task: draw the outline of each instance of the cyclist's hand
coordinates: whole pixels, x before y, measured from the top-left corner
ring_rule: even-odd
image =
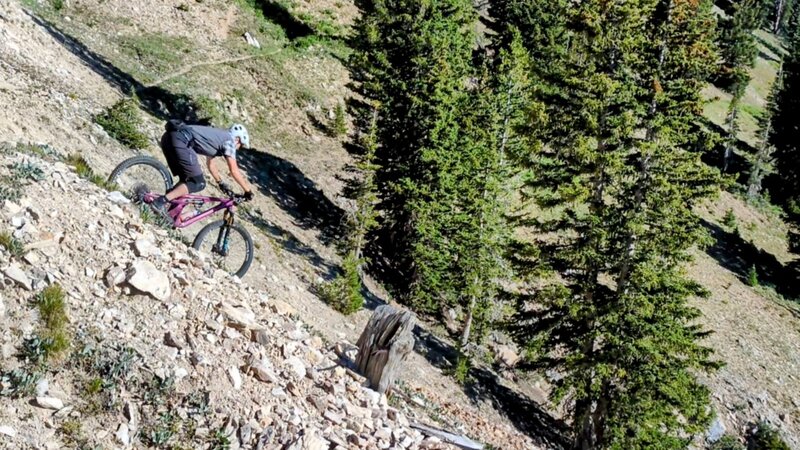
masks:
[[[234,193],[230,186],[225,182],[221,181],[218,185],[220,189],[225,195],[232,196],[234,195]]]
[[[243,197],[245,201],[251,201],[254,197],[254,193],[251,191],[246,191],[242,197]]]

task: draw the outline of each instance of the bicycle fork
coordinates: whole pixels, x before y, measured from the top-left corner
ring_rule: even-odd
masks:
[[[228,238],[234,221],[234,214],[230,210],[226,210],[225,214],[223,219],[225,223],[220,229],[215,245],[213,247],[213,251],[224,257],[228,256],[229,246]]]

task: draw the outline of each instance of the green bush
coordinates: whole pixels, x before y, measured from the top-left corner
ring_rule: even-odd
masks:
[[[42,326],[41,335],[41,344],[44,354],[45,361],[52,357],[60,355],[69,348],[71,339],[67,329],[69,322],[66,309],[65,293],[59,284],[53,284],[44,289],[37,297],[37,303],[39,311],[39,315]]]
[[[108,134],[123,144],[135,149],[143,149],[147,147],[149,142],[146,135],[139,131],[142,121],[137,103],[134,99],[123,99],[110,107],[103,113],[95,117],[95,122],[99,124]]]
[[[24,163],[20,162],[15,162],[11,168],[12,172],[12,178],[18,182],[33,181],[37,182],[43,180],[45,177],[43,170],[36,164],[29,162]]]
[[[338,137],[343,136],[347,134],[346,112],[342,103],[337,103],[337,104],[334,110],[334,117],[333,130],[334,136]]]
[[[322,285],[319,289],[321,299],[343,314],[349,315],[361,309],[364,303],[364,299],[361,290],[362,285],[358,269],[359,262],[355,257],[348,255],[344,260],[342,264],[343,273],[331,282]]]
[[[756,266],[752,265],[748,272],[747,277],[747,284],[752,287],[758,286],[759,284],[758,272]]]
[[[24,244],[10,233],[6,231],[2,231],[4,232],[0,232],[0,246],[6,249],[11,255],[11,256],[19,258],[25,253]]]
[[[737,218],[734,213],[732,209],[728,209],[722,218],[722,222],[724,226],[732,230],[736,230],[738,227],[738,223]]]
[[[79,154],[71,154],[66,158],[65,163],[74,167],[78,176],[89,181],[98,186],[108,191],[118,190],[118,186],[113,183],[111,183],[104,177],[95,173],[85,158]]]
[[[4,177],[3,179],[0,179],[0,203],[6,200],[14,202],[18,201],[22,197],[22,192],[17,185],[14,185],[13,182]]]
[[[28,397],[32,395],[35,391],[35,387],[41,378],[40,374],[22,369],[17,369],[11,371],[0,373],[0,396],[5,396],[13,398]]]
[[[452,371],[453,376],[460,385],[466,383],[471,365],[471,359],[467,355],[463,354],[459,354],[456,364]]]
[[[791,450],[789,446],[783,441],[776,429],[764,422],[760,422],[757,427],[754,433],[752,433],[748,440],[748,450]]]

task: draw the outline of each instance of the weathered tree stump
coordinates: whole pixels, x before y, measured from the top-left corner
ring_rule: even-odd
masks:
[[[385,393],[392,385],[401,369],[402,363],[413,349],[414,343],[412,332],[415,322],[414,316],[410,312],[404,311],[399,311],[388,305],[382,305],[376,309],[356,344],[359,349],[356,361],[357,368],[368,380],[371,388],[381,393]]]

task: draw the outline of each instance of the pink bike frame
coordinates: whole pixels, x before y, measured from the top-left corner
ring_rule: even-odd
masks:
[[[234,199],[230,198],[223,198],[209,197],[190,194],[185,196],[175,199],[170,202],[171,207],[169,213],[174,223],[174,227],[179,228],[185,228],[210,216],[222,210],[234,210],[236,203]],[[193,205],[199,212],[187,217],[181,215],[184,209],[187,205]],[[148,193],[144,195],[144,203],[152,203],[160,194]],[[202,211],[199,209],[207,203],[217,203],[217,205]]]

